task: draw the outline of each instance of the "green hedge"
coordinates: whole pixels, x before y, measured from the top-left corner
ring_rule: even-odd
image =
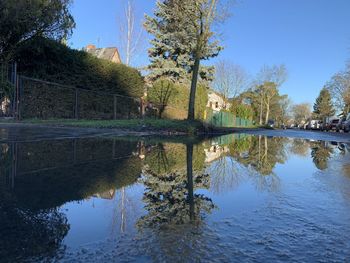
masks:
[[[116,64],[105,60],[99,59],[83,51],[75,50],[55,41],[44,38],[37,38],[23,45],[18,51],[16,55],[16,60],[19,61],[19,72],[24,75],[45,80],[75,87],[97,91],[101,91],[136,97],[143,97],[144,85],[143,79],[139,71],[122,64]]]

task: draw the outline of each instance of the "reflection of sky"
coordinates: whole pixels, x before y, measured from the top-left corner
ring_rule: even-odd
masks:
[[[105,240],[106,238],[113,239],[120,237],[121,211],[121,190],[118,190],[115,196],[111,200],[93,197],[83,201],[66,203],[61,209],[67,216],[70,226],[70,230],[64,241],[64,243],[70,247],[76,248],[84,244],[89,244]],[[126,232],[134,232],[133,226],[138,218],[145,212],[141,211],[142,207],[141,199],[144,188],[143,186],[136,184],[134,186],[126,188],[126,205],[128,206],[126,209]]]

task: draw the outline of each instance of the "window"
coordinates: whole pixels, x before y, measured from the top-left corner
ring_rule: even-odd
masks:
[[[215,108],[219,108],[219,103],[217,101],[215,104]]]

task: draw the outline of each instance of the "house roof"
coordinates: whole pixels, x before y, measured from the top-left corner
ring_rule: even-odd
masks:
[[[120,57],[118,49],[115,47],[99,48],[95,48],[90,46],[85,49],[85,51],[94,56],[98,58],[107,60],[112,61],[112,60],[116,54],[118,54],[117,55],[120,61]]]

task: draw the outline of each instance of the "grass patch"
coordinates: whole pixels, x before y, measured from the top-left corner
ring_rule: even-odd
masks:
[[[137,131],[146,130],[159,130],[179,132],[183,132],[191,134],[194,134],[198,131],[203,129],[202,123],[198,121],[191,122],[186,120],[180,120],[158,119],[145,119],[143,120],[139,119],[117,120],[84,120],[62,119],[50,119],[46,120],[34,119],[27,119],[20,122],[21,123],[25,123],[42,125],[63,126],[71,127],[92,128],[112,128],[129,129]]]

